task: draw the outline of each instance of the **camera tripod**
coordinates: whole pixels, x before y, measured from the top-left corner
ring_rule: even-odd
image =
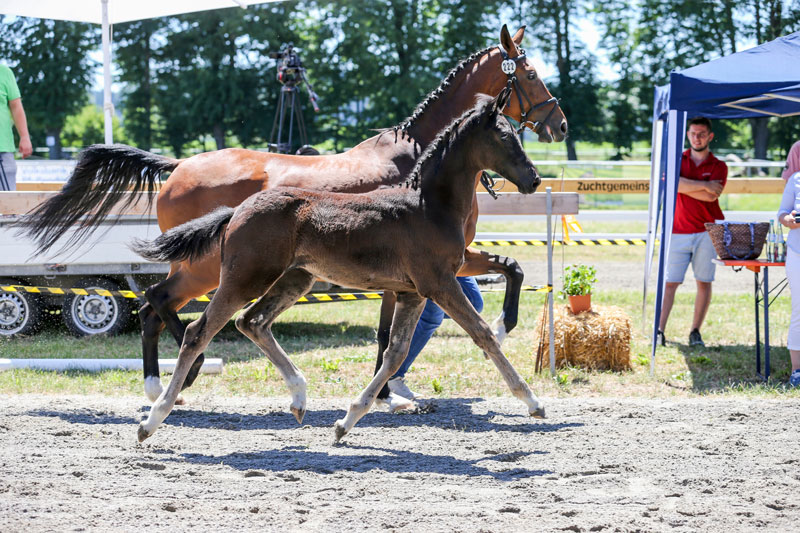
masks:
[[[307,135],[299,95],[299,90],[297,85],[282,85],[279,100],[268,145],[270,150],[280,153],[291,153],[295,122],[300,138],[301,147],[300,150],[304,150],[308,146],[307,139]],[[283,138],[284,126],[288,117],[288,135],[286,141],[282,142]],[[274,137],[277,129],[277,138]]]

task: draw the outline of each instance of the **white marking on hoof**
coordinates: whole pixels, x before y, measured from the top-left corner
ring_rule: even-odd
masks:
[[[163,391],[163,388],[159,377],[147,377],[144,381],[144,385],[146,397],[153,403],[156,401]]]
[[[545,419],[546,417],[545,412],[545,408],[544,406],[540,406],[540,407],[534,410],[529,410],[529,415],[534,418],[541,419]]]
[[[387,409],[392,413],[396,413],[405,410],[411,410],[416,408],[416,404],[414,401],[390,392],[388,399],[377,398],[375,403],[379,406]]]
[[[306,399],[307,395],[306,391],[307,387],[305,378],[301,375],[287,378],[286,381],[287,385],[292,396],[292,402],[290,406],[290,410],[295,417],[298,423],[302,423],[303,418],[306,412]]]
[[[508,334],[505,327],[504,321],[505,313],[501,311],[501,314],[493,321],[492,326],[492,330],[499,344],[501,344]]]

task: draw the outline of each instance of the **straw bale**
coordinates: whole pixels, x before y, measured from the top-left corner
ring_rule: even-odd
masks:
[[[593,303],[592,310],[573,315],[567,305],[555,305],[554,329],[556,366],[570,365],[593,370],[611,370],[618,371],[631,369],[630,346],[631,336],[630,319],[621,308],[614,306],[599,306]],[[543,351],[546,368],[549,358],[549,342],[548,325],[541,326],[544,313],[540,312],[537,331],[543,331]]]

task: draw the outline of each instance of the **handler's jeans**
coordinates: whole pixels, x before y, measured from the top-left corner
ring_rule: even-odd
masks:
[[[16,190],[16,182],[17,166],[14,157],[14,153],[10,152],[0,152],[0,191],[12,191]]]
[[[441,324],[444,318],[449,318],[440,307],[431,300],[428,300],[422,313],[412,338],[408,354],[402,365],[393,378],[404,376],[435,331]],[[483,308],[483,300],[474,277],[456,277],[465,295],[476,310],[480,313]]]

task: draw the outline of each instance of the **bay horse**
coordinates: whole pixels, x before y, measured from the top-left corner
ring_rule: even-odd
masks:
[[[162,173],[171,171],[156,200],[158,223],[162,232],[225,206],[234,207],[256,192],[280,186],[289,186],[328,191],[358,193],[401,182],[413,168],[416,161],[440,130],[473,105],[476,93],[497,94],[505,87],[511,86],[517,98],[512,98],[504,113],[537,133],[540,142],[563,141],[567,132],[567,123],[556,99],[552,96],[520,46],[526,28],[520,27],[512,38],[505,24],[500,31],[500,44],[476,52],[455,67],[402,124],[382,132],[342,154],[319,156],[295,156],[232,148],[206,153],[178,161],[122,145],[95,145],[83,151],[72,176],[60,193],[30,212],[21,220],[22,233],[38,241],[38,254],[47,250],[74,225],[79,225],[65,246],[77,243],[97,227],[127,190],[153,192]],[[220,256],[214,252],[197,260],[172,262],[167,279],[146,290],[147,303],[139,311],[142,330],[143,367],[146,396],[153,402],[162,391],[158,365],[158,338],[165,325],[180,346],[186,331],[176,312],[192,300],[218,287],[220,272]],[[501,339],[516,326],[523,273],[516,260],[468,248],[465,262],[458,274],[464,276],[495,272],[503,273],[507,281],[503,310],[492,327]],[[379,361],[388,340],[388,330],[394,305],[393,294],[386,292],[382,304],[379,331]],[[476,198],[473,194],[472,210],[464,225],[465,242],[473,241],[478,213]],[[200,356],[184,385],[191,386],[204,359]],[[388,396],[388,387],[380,395]]]
[[[480,170],[491,169],[513,182],[523,194],[533,193],[541,181],[538,171],[525,153],[520,140],[502,112],[512,90],[504,89],[495,99],[481,94],[476,105],[448,126],[431,143],[401,186],[350,194],[279,187],[253,194],[236,209],[225,207],[167,231],[153,241],[134,241],[132,248],[147,259],[159,261],[198,260],[218,249],[221,259],[220,285],[203,314],[187,327],[172,380],[153,405],[146,420],[137,428],[140,442],[151,436],[172,410],[191,367],[219,330],[247,303],[258,297],[236,320],[236,326],[265,352],[291,384],[303,379],[274,338],[270,328],[274,320],[311,287],[316,276],[344,286],[373,290],[391,290],[397,294],[388,343],[383,362],[369,384],[349,407],[346,416],[334,424],[336,443],[341,439],[370,408],[377,395],[406,357],[413,331],[428,297],[450,315],[495,364],[514,395],[526,403],[531,416],[544,418],[544,406],[504,356],[497,338],[463,293],[455,277],[465,262],[464,226],[473,209],[473,198]],[[305,405],[297,396],[291,410],[301,419]]]

